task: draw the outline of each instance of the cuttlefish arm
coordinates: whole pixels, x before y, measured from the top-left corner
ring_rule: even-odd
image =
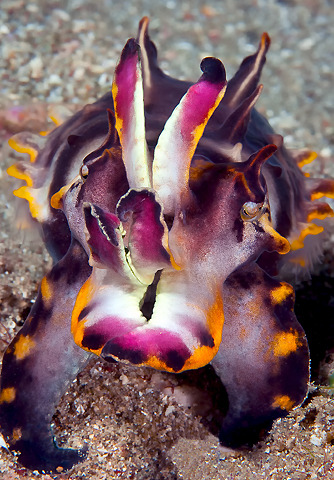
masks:
[[[19,452],[19,460],[24,466],[33,470],[55,471],[57,468],[66,469],[83,459],[84,453],[76,450],[59,448],[54,438],[50,425],[56,406],[67,389],[87,362],[89,355],[75,344],[69,328],[69,320],[77,293],[89,275],[91,270],[87,262],[87,256],[78,243],[74,241],[65,257],[55,265],[42,281],[37,299],[23,327],[7,349],[3,360],[0,399],[0,417],[1,429],[11,450]]]
[[[286,416],[291,409],[299,405],[304,399],[307,393],[309,377],[309,354],[306,337],[294,314],[294,289],[288,284],[271,278],[255,264],[239,268],[225,282],[223,288],[225,321],[221,344],[218,352],[212,363],[228,394],[229,407],[220,432],[220,440],[224,445],[234,448],[258,441],[259,433],[269,429],[274,419]]]

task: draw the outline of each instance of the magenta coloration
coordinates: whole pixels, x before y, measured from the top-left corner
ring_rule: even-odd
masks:
[[[306,397],[309,379],[309,353],[305,334],[294,313],[294,291],[290,285],[279,279],[286,268],[308,268],[316,259],[314,245],[324,229],[326,218],[334,215],[328,203],[317,201],[324,196],[334,198],[334,180],[307,178],[300,168],[316,156],[310,151],[289,152],[284,146],[283,140],[254,108],[262,88],[258,83],[270,42],[268,34],[263,34],[258,50],[244,60],[233,78],[226,83],[224,66],[217,58],[206,58],[201,63],[203,74],[195,84],[176,80],[164,74],[158,65],[156,49],[148,34],[148,20],[145,16],[140,23],[137,41],[131,38],[125,46],[115,73],[112,91],[85,108],[49,133],[43,146],[40,138],[25,134],[14,135],[10,145],[32,151],[30,163],[23,161],[11,167],[7,173],[27,183],[13,193],[28,204],[31,223],[38,223],[55,265],[42,281],[37,299],[22,329],[10,344],[3,359],[0,400],[0,425],[10,449],[19,452],[19,461],[26,467],[44,472],[70,468],[84,457],[84,452],[59,448],[54,440],[50,425],[54,408],[93,353],[110,362],[119,361],[176,373],[212,364],[227,392],[229,404],[219,437],[222,444],[235,448],[256,442],[263,430],[269,429],[274,419],[285,416]]]

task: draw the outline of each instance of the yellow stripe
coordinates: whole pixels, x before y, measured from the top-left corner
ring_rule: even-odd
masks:
[[[299,238],[291,242],[291,249],[292,251],[300,249],[304,247],[304,241],[306,236],[311,235],[315,235],[319,234],[323,232],[324,228],[313,223],[312,223],[302,230],[299,236]]]
[[[7,169],[7,173],[8,175],[18,179],[26,181],[27,185],[27,186],[31,187],[33,184],[33,182],[30,176],[27,174],[19,170],[15,164],[14,164]]]
[[[29,154],[31,163],[34,163],[38,154],[38,152],[36,149],[29,145],[20,143],[13,137],[8,140],[8,142],[9,146],[19,153],[25,153]]]
[[[318,156],[316,152],[312,151],[310,152],[309,152],[307,156],[303,158],[297,164],[299,168],[301,168],[306,165],[312,163],[317,157]]]
[[[32,217],[38,219],[40,215],[42,209],[40,205],[39,205],[34,197],[31,192],[31,189],[27,186],[23,186],[18,189],[13,191],[13,193],[16,197],[24,199],[28,201],[29,203],[29,207]]]

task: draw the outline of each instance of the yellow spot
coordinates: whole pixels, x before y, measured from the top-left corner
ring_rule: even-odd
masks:
[[[16,396],[16,389],[13,387],[9,387],[2,389],[0,396],[0,404],[5,403],[10,403],[14,401]]]
[[[29,145],[21,143],[14,137],[13,137],[8,140],[8,142],[9,146],[19,153],[25,153],[29,154],[31,163],[34,163],[38,154],[38,152],[36,149]]]
[[[46,131],[40,131],[39,134],[40,136],[44,137],[48,135],[52,130],[48,130]]]
[[[21,428],[17,427],[13,429],[12,438],[12,442],[15,443],[22,438],[22,432]]]
[[[296,250],[300,249],[304,247],[304,241],[306,236],[309,235],[315,235],[319,234],[323,232],[324,228],[313,223],[310,223],[306,228],[302,230],[299,236],[299,238],[291,242],[291,250]]]
[[[52,289],[50,282],[49,283],[47,279],[45,276],[42,280],[41,285],[41,292],[43,299],[44,300],[49,301],[52,297],[53,292]]]
[[[276,408],[280,408],[284,410],[288,411],[292,409],[294,405],[294,401],[287,395],[278,395],[274,397],[274,400],[272,404],[272,407]]]
[[[33,182],[30,176],[27,174],[19,170],[16,165],[12,165],[7,169],[7,173],[8,175],[18,179],[26,181],[28,187],[33,185]]]
[[[294,292],[292,286],[287,283],[283,282],[279,285],[279,286],[273,289],[270,293],[273,304],[276,305],[281,303],[287,299],[291,294],[292,296]]]
[[[301,344],[299,340],[298,332],[291,329],[290,332],[281,332],[276,334],[272,343],[274,356],[279,357],[288,355],[296,351]]]
[[[34,340],[28,335],[27,336],[21,335],[17,341],[14,346],[14,354],[17,360],[22,360],[28,356],[29,356],[31,352],[34,348],[36,344]]]

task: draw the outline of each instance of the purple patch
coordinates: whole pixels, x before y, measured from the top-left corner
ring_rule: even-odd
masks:
[[[161,211],[161,205],[156,201],[154,192],[144,189],[140,191],[131,190],[122,198],[117,208],[117,213],[122,222],[125,229],[128,233],[128,245],[134,265],[138,268],[138,262],[147,268],[151,262],[156,269],[170,264],[169,255],[163,246],[162,241],[164,233],[164,227],[160,219]]]
[[[84,212],[86,224],[89,235],[87,242],[91,250],[92,256],[95,261],[115,270],[119,270],[121,263],[119,257],[119,250],[117,236],[115,230],[119,227],[120,223],[117,217],[110,213],[105,212],[100,208],[90,204],[84,207]]]
[[[126,335],[137,327],[138,329],[138,324],[129,319],[125,319],[118,316],[113,316],[111,315],[106,317],[102,318],[95,324],[91,326],[86,327],[84,331],[84,339],[90,337],[94,337],[98,336],[104,339],[99,348],[104,344],[113,338]]]
[[[117,114],[125,123],[123,127],[126,130],[130,120],[129,115],[131,111],[130,105],[132,105],[137,77],[136,67],[138,60],[138,51],[139,47],[134,39],[129,39],[122,52],[120,62],[116,68],[115,73],[115,82],[117,86],[117,93],[116,97],[117,107]]]
[[[172,333],[162,329],[151,329],[143,327],[144,329],[140,328],[132,331],[127,335],[110,340],[105,346],[102,351],[101,356],[107,359],[108,355],[113,355],[120,360],[126,360],[135,364],[144,363],[154,356],[156,357],[169,368],[173,369],[176,372],[181,370],[187,359],[191,357],[191,352],[177,334]]]

